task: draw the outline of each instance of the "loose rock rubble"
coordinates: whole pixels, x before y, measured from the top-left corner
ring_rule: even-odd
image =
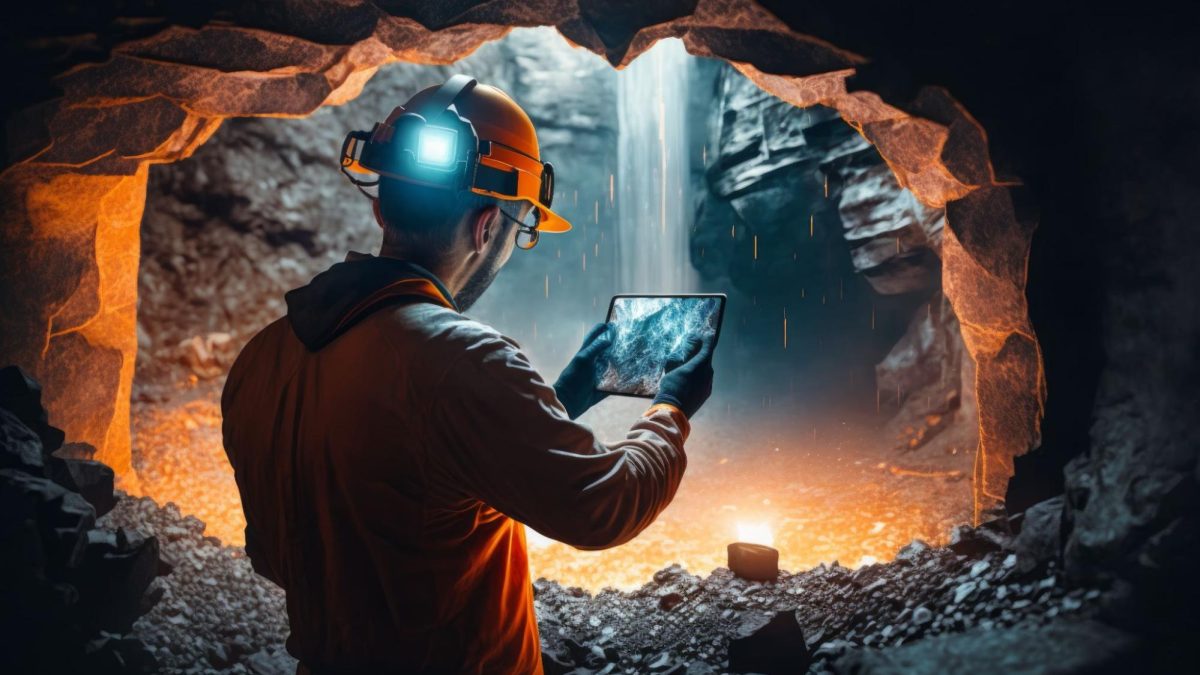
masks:
[[[1019,555],[987,538],[959,533],[958,540],[975,542],[970,553],[930,547],[917,540],[900,551],[893,562],[850,569],[835,563],[793,574],[784,571],[773,583],[743,580],[722,568],[703,578],[674,565],[662,570],[641,588],[629,593],[608,589],[595,594],[542,579],[535,582],[535,600],[547,673],[671,673],[784,672],[813,672],[840,671],[841,659],[860,659],[864,647],[873,652],[967,631],[1035,630],[1066,618],[1085,620],[1096,616],[1105,592],[1100,588],[1071,588],[1065,584],[1054,559],[1018,564]],[[134,635],[145,641],[165,673],[293,673],[296,664],[283,648],[288,632],[283,591],[254,573],[241,548],[221,546],[195,517],[183,516],[172,503],[160,508],[151,500],[125,497],[104,520],[106,525],[138,526],[161,540],[163,558],[174,567],[173,573],[156,581],[151,590],[162,599],[134,625]],[[991,537],[1008,545],[992,526]],[[789,664],[779,670],[763,664]]]
[[[551,660],[577,672],[642,672],[703,673],[727,671],[731,641],[745,636],[746,628],[783,614],[794,614],[805,640],[772,647],[790,651],[795,665],[804,662],[806,645],[812,652],[811,672],[826,672],[839,657],[863,647],[894,647],[934,636],[960,632],[976,627],[986,630],[1038,626],[1067,615],[1087,617],[1097,613],[1102,589],[1066,588],[1053,561],[1039,566],[1033,574],[1021,574],[1017,568],[1017,555],[999,548],[971,555],[958,554],[947,548],[931,548],[918,541],[904,548],[893,562],[848,569],[836,563],[795,574],[781,573],[779,581],[767,583],[746,581],[721,568],[703,579],[674,566],[657,573],[654,580],[632,594],[604,591],[595,596],[542,579],[535,584],[544,650]],[[685,599],[668,611],[660,609],[659,598],[678,594]]]
[[[284,594],[280,588],[254,573],[242,548],[222,546],[216,538],[204,536],[205,524],[193,516],[183,516],[173,502],[160,507],[151,499],[125,496],[104,519],[109,526],[136,526],[158,536],[162,558],[175,569],[169,576],[157,580],[151,590],[161,600],[133,626],[134,634],[146,643],[165,673],[228,673],[242,675],[292,675],[296,662],[282,648],[288,632]]]
[[[0,673],[76,672],[136,674],[155,670],[153,654],[137,639],[125,637],[134,621],[155,599],[144,592],[160,571],[157,540],[136,533],[137,523],[129,523],[130,530],[96,528],[96,516],[114,507],[113,472],[106,466],[94,461],[56,456],[64,440],[64,432],[48,424],[39,386],[16,367],[0,369],[0,513],[5,514],[0,523],[0,630],[5,646],[0,651]]]

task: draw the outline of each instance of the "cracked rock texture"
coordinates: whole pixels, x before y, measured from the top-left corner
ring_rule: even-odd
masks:
[[[402,3],[390,15],[372,3],[165,3],[153,17],[128,17],[126,3],[95,3],[94,12],[70,13],[50,2],[5,26],[14,31],[27,23],[29,37],[5,40],[4,51],[21,83],[4,102],[4,169],[0,176],[0,357],[21,364],[45,384],[51,420],[112,465],[120,479],[129,480],[128,406],[136,341],[138,233],[149,162],[177,161],[193,152],[227,116],[303,113],[351,98],[378,66],[391,58],[447,63],[517,23],[552,23],[571,39],[620,65],[664,34],[681,34],[694,53],[728,57],[747,76],[793,104],[826,104],[857,125],[921,203],[947,211],[942,237],[943,289],[962,325],[967,352],[976,364],[986,498],[999,500],[1014,469],[1020,479],[1009,503],[1027,506],[1061,489],[1062,466],[1072,457],[1063,523],[1070,574],[1113,576],[1133,586],[1131,616],[1146,629],[1194,633],[1197,451],[1197,277],[1195,119],[1200,108],[1191,26],[1179,9],[1148,12],[1139,6],[1086,15],[1045,4],[1036,18],[1004,5],[981,6],[968,13],[892,4],[874,8],[868,23],[860,6],[771,4],[777,18],[752,1],[702,1],[613,7],[603,3]],[[1040,443],[1039,454],[1016,468],[1011,459]],[[1036,206],[1041,223],[1031,259],[1028,254]],[[858,69],[847,92],[845,67]]]
[[[354,99],[381,67],[394,60],[445,64],[465,56],[515,25],[552,25],[569,40],[621,67],[662,37],[680,37],[693,54],[726,58],[758,85],[796,106],[825,105],[859,128],[896,174],[896,180],[931,208],[946,206],[956,236],[942,238],[946,294],[967,331],[965,343],[976,362],[980,390],[981,470],[977,497],[994,505],[1012,471],[1012,459],[1035,445],[1043,390],[1038,355],[1025,314],[1022,290],[1031,223],[1012,210],[1010,188],[992,180],[983,131],[943,89],[925,89],[907,112],[869,93],[847,90],[846,79],[865,57],[794,30],[751,0],[705,0],[634,9],[629,3],[537,4],[498,2],[420,8],[408,3],[382,8],[370,2],[298,3],[276,0],[164,7],[152,16],[126,17],[124,5],[101,5],[94,14],[60,17],[52,7],[45,18],[29,19],[31,37],[5,45],[10,54],[31,65],[20,74],[28,85],[6,110],[1,220],[6,224],[0,262],[7,271],[0,293],[17,311],[5,314],[0,325],[0,350],[57,391],[49,406],[74,438],[91,444],[131,487],[128,405],[138,341],[136,326],[138,238],[149,163],[174,162],[192,155],[229,117],[267,115],[300,116]]]
[[[157,661],[138,639],[127,636],[135,620],[155,603],[155,594],[145,592],[157,575],[166,571],[160,566],[158,539],[141,535],[137,524],[114,528],[96,527],[97,519],[115,506],[112,470],[96,461],[56,456],[65,434],[48,424],[39,386],[16,367],[0,368],[0,513],[0,547],[4,552],[0,573],[0,629],[6,640],[0,655],[0,668],[6,672],[51,673],[68,672],[153,673]]]
[[[727,65],[705,65],[693,85],[693,107],[699,108],[705,98],[715,97],[716,105],[708,105],[705,162],[692,170],[700,195],[691,243],[692,261],[705,277],[740,290],[731,324],[754,327],[748,333],[769,336],[756,342],[753,360],[741,368],[798,372],[806,390],[797,406],[823,401],[831,414],[883,411],[889,416],[885,433],[902,453],[899,464],[913,470],[970,476],[979,437],[974,364],[966,355],[959,321],[942,288],[941,240],[946,211],[925,205],[900,183],[875,148],[831,109],[819,106],[800,109],[767,93]],[[777,323],[782,315],[798,328],[789,337],[790,354],[779,349]],[[764,372],[756,381],[777,379]]]

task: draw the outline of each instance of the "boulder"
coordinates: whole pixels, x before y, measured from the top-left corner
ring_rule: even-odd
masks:
[[[129,632],[133,622],[147,609],[142,602],[143,596],[158,572],[159,548],[157,539],[117,528],[117,530],[94,529],[88,532],[82,565],[66,577],[78,589],[81,599],[80,612],[87,624],[96,628],[121,633]]]
[[[114,471],[103,463],[91,460],[51,457],[49,476],[61,485],[80,494],[95,509],[97,517],[103,516],[115,506],[117,499],[114,489]]]
[[[1021,528],[1013,543],[1013,547],[1017,555],[1017,565],[1019,572],[1028,573],[1051,561],[1060,560],[1063,545],[1062,516],[1065,506],[1065,498],[1060,496],[1039,503],[1026,510],[1021,522]]]
[[[812,659],[794,611],[782,611],[771,615],[755,616],[744,621],[739,631],[740,636],[731,640],[729,647],[729,670],[736,673],[754,672],[769,675],[792,675],[806,672]]]
[[[42,441],[19,418],[4,408],[0,408],[0,468],[9,469],[19,469],[28,473],[40,474],[44,471],[45,461]]]
[[[52,452],[62,445],[65,436],[63,431],[50,425],[47,412],[42,403],[42,390],[39,384],[18,367],[10,365],[0,369],[0,409],[6,410],[20,421],[39,438],[46,454]]]
[[[130,674],[155,671],[155,661],[138,640],[107,634],[101,631],[129,632],[135,619],[149,609],[145,591],[159,570],[157,540],[136,534],[95,528],[97,513],[105,513],[115,505],[113,470],[100,462],[50,455],[62,442],[62,432],[48,425],[37,384],[14,367],[0,371],[0,509],[0,546],[5,552],[0,569],[0,627],[11,645],[0,651],[0,670],[7,672],[93,672]]]

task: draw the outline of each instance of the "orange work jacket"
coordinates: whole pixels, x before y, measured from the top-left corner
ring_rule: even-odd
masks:
[[[255,570],[285,588],[291,632],[286,648],[312,673],[542,673],[523,526],[580,549],[618,546],[643,530],[671,500],[684,473],[688,419],[672,406],[654,406],[634,422],[625,438],[609,445],[597,439],[589,427],[569,419],[557,397],[512,339],[457,312],[449,295],[433,275],[402,260],[354,254],[287,296],[289,313],[251,338],[231,369],[222,397],[224,447],[234,468],[246,518],[246,549]]]

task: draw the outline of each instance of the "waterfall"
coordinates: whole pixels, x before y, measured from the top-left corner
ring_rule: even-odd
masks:
[[[618,74],[618,172],[615,177],[618,221],[616,227],[617,258],[621,292],[670,293],[689,292],[695,288],[696,276],[689,259],[689,229],[693,217],[688,187],[688,160],[686,125],[689,57],[680,39],[662,39]]]

